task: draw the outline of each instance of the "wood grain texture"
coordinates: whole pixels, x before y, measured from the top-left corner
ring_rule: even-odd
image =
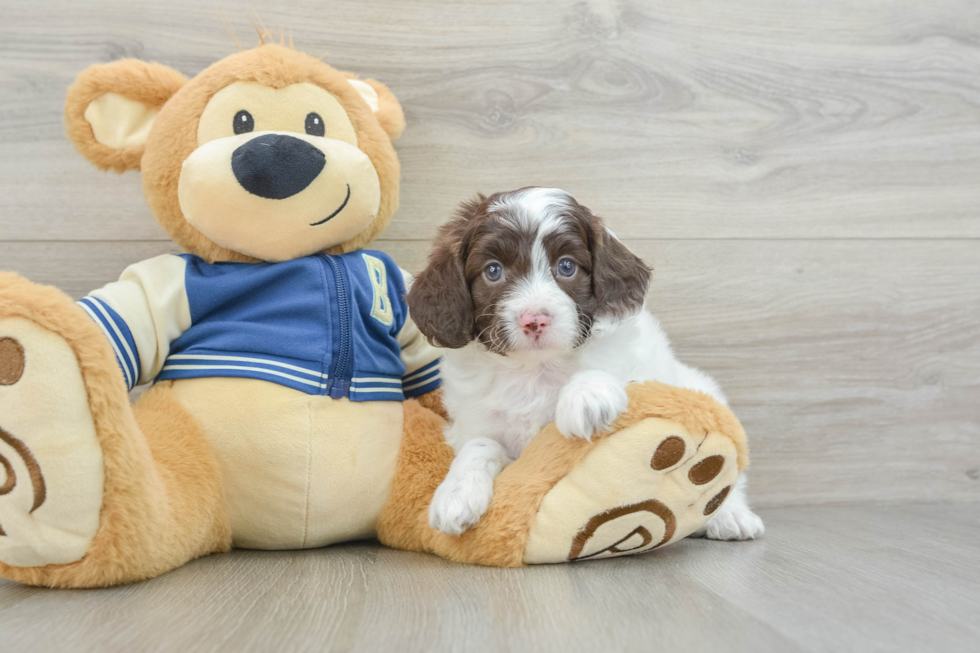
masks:
[[[753,495],[762,507],[855,500],[974,500],[980,497],[980,220],[980,14],[971,0],[782,3],[777,0],[744,0],[732,3],[559,0],[555,2],[338,1],[150,3],[143,0],[0,2],[0,267],[61,287],[76,297],[117,277],[126,264],[175,250],[146,208],[138,174],[100,174],[80,158],[64,136],[61,114],[65,89],[84,66],[128,56],[160,61],[191,75],[235,49],[221,12],[249,45],[253,7],[270,28],[291,32],[297,46],[334,64],[387,82],[403,102],[409,126],[398,146],[404,169],[402,207],[379,245],[411,271],[422,268],[431,235],[458,201],[474,193],[537,183],[566,187],[602,215],[626,242],[658,268],[649,303],[664,323],[683,359],[718,376],[750,433],[753,449]]]
[[[973,241],[936,241],[924,246],[917,241],[845,242],[811,241],[626,241],[629,246],[657,269],[647,305],[660,317],[681,358],[717,376],[749,434],[752,451],[752,495],[757,505],[786,505],[856,500],[980,500],[980,435],[976,399],[980,394],[980,284],[963,283],[965,279],[980,279],[980,249]],[[125,264],[177,249],[171,243],[16,243],[0,244],[0,256],[30,278],[61,287],[77,297],[116,278]],[[414,273],[424,267],[428,243],[383,240],[376,244]]]
[[[690,540],[641,556],[585,563],[506,570],[465,566],[422,555],[357,544],[300,552],[236,552],[204,558],[152,581],[109,590],[61,591],[24,587],[0,580],[0,638],[6,650],[101,652],[128,651],[434,651],[753,651],[757,653],[907,651],[973,652],[980,633],[980,572],[975,563],[980,551],[980,503],[958,505],[928,504],[806,507],[763,511],[769,527],[765,539],[741,544]]]
[[[221,19],[222,11],[247,45],[253,44],[252,7],[271,29],[285,28],[300,48],[342,67],[388,82],[405,106],[409,125],[398,149],[404,165],[403,207],[386,235],[392,239],[429,238],[457,201],[473,193],[533,184],[562,186],[614,220],[623,238],[980,237],[980,88],[978,84],[980,15],[973,0],[782,3],[778,0],[744,0],[740,2],[573,0],[547,2],[341,1],[198,1],[93,0],[84,2],[6,2],[0,32],[0,143],[4,164],[0,184],[0,240],[51,239],[140,240],[163,238],[145,208],[136,174],[103,177],[80,159],[64,139],[61,114],[65,88],[85,65],[131,56],[160,61],[192,75],[236,48]]]

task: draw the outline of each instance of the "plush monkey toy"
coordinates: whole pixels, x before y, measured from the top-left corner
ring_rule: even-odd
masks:
[[[504,566],[589,559],[643,551],[673,542],[695,531],[721,503],[747,461],[744,433],[730,412],[704,395],[654,384],[630,387],[631,405],[612,432],[588,442],[567,440],[549,426],[497,480],[493,503],[478,526],[456,538],[428,528],[427,507],[453,456],[442,438],[438,351],[427,344],[411,321],[404,298],[411,279],[384,253],[362,249],[384,230],[398,204],[399,166],[392,144],[405,126],[400,105],[384,85],[337,71],[319,60],[279,45],[267,44],[220,60],[190,80],[168,67],[128,59],[88,68],[69,90],[65,110],[69,136],[83,155],[102,170],[142,170],[145,195],[155,217],[187,254],[162,256],[129,266],[118,280],[75,303],[57,289],[33,284],[11,273],[0,274],[0,576],[30,584],[69,587],[109,586],[154,577],[199,556],[236,547],[297,550],[375,536],[385,544],[479,564]],[[153,386],[131,406],[127,390],[152,381]]]

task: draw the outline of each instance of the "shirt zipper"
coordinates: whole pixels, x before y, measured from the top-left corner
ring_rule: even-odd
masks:
[[[339,313],[339,352],[333,363],[332,369],[329,375],[330,379],[329,397],[336,399],[345,397],[349,395],[350,382],[348,368],[351,358],[351,347],[349,294],[347,288],[345,274],[341,265],[333,256],[324,255],[333,272]]]

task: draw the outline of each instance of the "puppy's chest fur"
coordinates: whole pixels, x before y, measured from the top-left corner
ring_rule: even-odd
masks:
[[[573,354],[543,363],[529,362],[524,363],[482,351],[475,344],[447,354],[443,362],[444,400],[447,409],[454,421],[446,429],[446,440],[457,451],[467,441],[476,437],[489,437],[499,442],[511,458],[516,458],[533,437],[545,426],[554,421],[559,392],[573,373],[579,369],[578,356]]]

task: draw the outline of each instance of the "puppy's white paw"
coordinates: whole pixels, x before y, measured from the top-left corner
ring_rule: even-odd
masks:
[[[451,472],[438,488],[435,493],[429,509],[429,522],[431,527],[449,535],[459,535],[477,524],[492,500],[494,479],[492,475],[482,470],[469,470],[457,475]]]
[[[765,530],[763,521],[746,506],[735,505],[729,508],[723,505],[707,524],[704,530],[703,536],[715,540],[739,541],[753,539],[762,536]]]
[[[560,392],[556,410],[556,426],[562,434],[569,438],[578,437],[590,440],[595,432],[607,431],[613,423],[628,407],[628,398],[624,384],[608,373],[599,371],[584,371],[574,374],[569,382]]]

